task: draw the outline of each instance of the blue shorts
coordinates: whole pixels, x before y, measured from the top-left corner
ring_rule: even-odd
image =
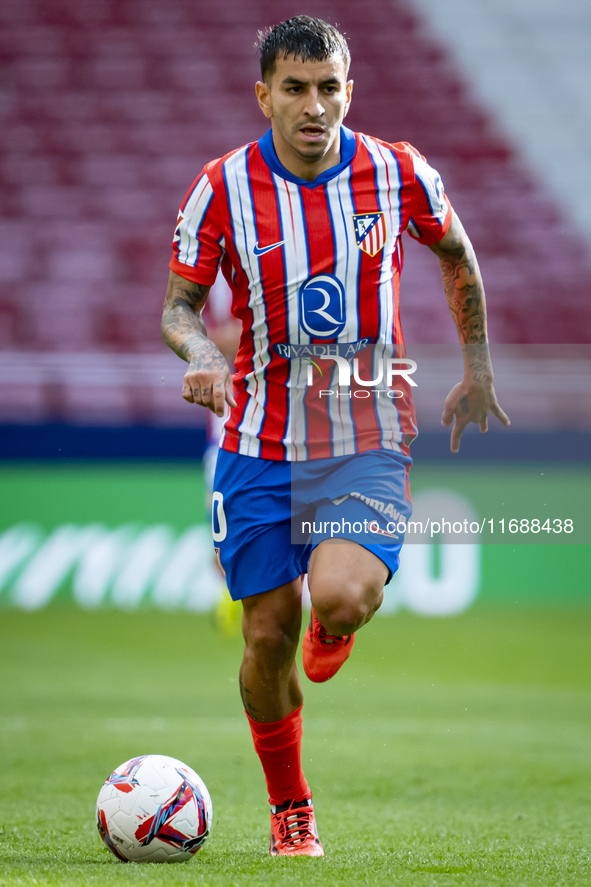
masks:
[[[385,563],[389,571],[389,581],[398,568],[400,550],[403,542],[405,524],[412,512],[408,491],[408,474],[413,460],[407,455],[384,450],[374,450],[355,455],[297,462],[285,462],[251,457],[220,450],[216,467],[212,500],[212,517],[214,545],[226,578],[232,599],[236,600],[276,588],[307,572],[311,552],[324,539],[350,539],[368,549]]]

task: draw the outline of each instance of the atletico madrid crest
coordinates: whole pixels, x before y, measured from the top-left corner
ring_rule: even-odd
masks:
[[[374,213],[356,214],[352,215],[356,242],[358,247],[372,257],[376,255],[384,246],[386,241],[386,225],[383,211]]]

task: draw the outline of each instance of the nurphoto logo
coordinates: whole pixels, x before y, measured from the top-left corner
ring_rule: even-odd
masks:
[[[344,357],[336,354],[324,354],[322,361],[331,360],[335,362],[338,373],[337,384],[319,391],[319,398],[334,396],[340,397],[371,398],[372,394],[379,398],[382,394],[391,399],[397,399],[404,396],[404,391],[393,387],[395,378],[403,379],[408,386],[417,387],[417,383],[410,376],[417,371],[417,363],[410,358],[394,357],[384,357],[380,360],[371,361],[373,367],[371,375],[376,374],[375,378],[362,378],[359,358],[355,357],[351,362]],[[306,385],[309,387],[314,385],[315,368],[329,383],[329,371],[325,366],[309,357],[305,357],[308,362]],[[351,391],[352,380],[359,387]],[[364,365],[364,372],[369,368]]]

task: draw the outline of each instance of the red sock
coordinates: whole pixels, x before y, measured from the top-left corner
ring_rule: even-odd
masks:
[[[302,721],[302,705],[288,716],[276,722],[268,723],[256,722],[246,713],[250,725],[255,749],[261,761],[265,776],[271,805],[279,805],[292,800],[303,800],[312,796],[301,766],[301,746],[303,730]]]

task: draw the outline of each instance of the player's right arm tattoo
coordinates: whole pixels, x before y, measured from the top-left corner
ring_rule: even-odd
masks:
[[[457,328],[464,357],[465,365],[474,381],[485,383],[491,383],[493,376],[488,346],[486,316],[486,304],[483,284],[475,253],[459,219],[454,213],[451,224],[444,238],[438,243],[431,246],[432,251],[438,256],[445,292],[449,308]]]
[[[171,272],[162,315],[162,334],[165,342],[177,355],[188,362],[193,363],[198,370],[223,370],[226,363],[218,348],[207,336],[206,327],[200,314],[206,302],[210,287],[192,282]]]

